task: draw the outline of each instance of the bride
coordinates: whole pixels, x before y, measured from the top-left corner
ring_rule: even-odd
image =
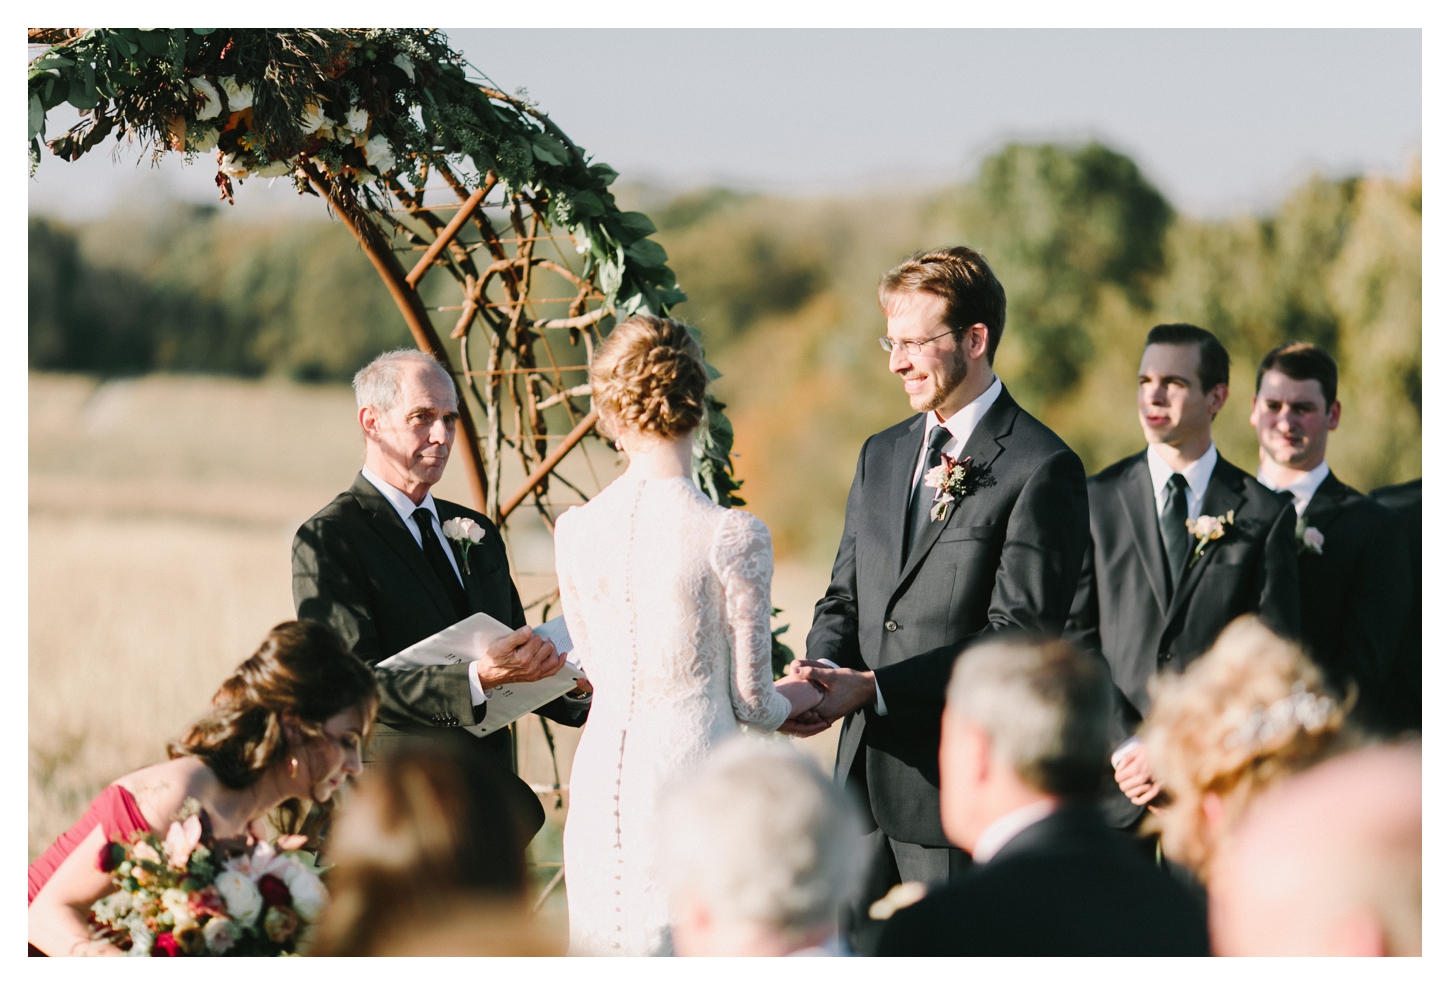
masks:
[[[702,420],[707,377],[700,350],[682,324],[638,314],[614,328],[595,356],[589,373],[603,433],[614,438],[629,458],[629,469],[588,504],[569,510],[557,519],[555,538],[561,601],[576,658],[594,686],[593,706],[574,758],[564,839],[571,954],[634,955],[668,952],[666,896],[654,867],[656,799],[663,785],[700,765],[713,747],[745,726],[765,734],[820,701],[820,693],[805,680],[787,679],[772,685],[769,620],[772,549],[767,526],[749,513],[719,507],[699,492],[691,477],[692,433]]]

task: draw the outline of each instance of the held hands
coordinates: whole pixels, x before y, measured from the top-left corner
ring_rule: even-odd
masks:
[[[823,731],[838,719],[860,708],[873,704],[877,698],[873,673],[832,667],[817,661],[797,659],[789,666],[789,674],[777,686],[797,679],[809,683],[824,693],[819,700],[800,712],[792,704],[792,715],[778,730],[784,733],[798,737],[807,737]]]
[[[1155,781],[1145,748],[1140,744],[1135,744],[1114,759],[1114,777],[1123,792],[1134,805],[1143,806],[1156,798],[1161,790],[1161,783]]]
[[[530,627],[525,626],[491,643],[478,663],[478,675],[481,686],[486,689],[512,684],[537,681],[552,676],[563,667],[564,657],[557,653],[552,643],[542,637],[535,635]]]

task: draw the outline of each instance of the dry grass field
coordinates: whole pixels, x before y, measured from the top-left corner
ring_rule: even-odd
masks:
[[[103,382],[80,376],[32,374],[29,383],[29,856],[33,859],[83,811],[90,798],[117,775],[165,757],[165,744],[199,713],[226,674],[251,653],[269,627],[293,616],[290,588],[290,541],[297,526],[350,483],[362,458],[350,389],[343,386],[159,376]],[[550,540],[541,523],[521,510],[509,533],[513,568],[525,603],[545,595],[553,586]],[[827,572],[780,565],[774,596],[791,627],[786,640],[801,653],[813,603],[826,584]],[[529,718],[520,737],[520,772],[538,786],[552,786],[555,769],[537,719]],[[562,813],[546,795],[552,818],[532,848],[545,880],[559,859]],[[594,474],[580,461],[568,477],[587,490],[617,474],[616,456],[600,444],[589,451]],[[578,731],[560,727],[554,731],[561,780],[566,784]],[[455,470],[439,487],[441,497],[468,501],[463,476]],[[834,752],[834,730],[802,744],[828,764]],[[563,893],[550,895],[548,912],[562,913]],[[505,487],[512,489],[522,477],[505,469]]]

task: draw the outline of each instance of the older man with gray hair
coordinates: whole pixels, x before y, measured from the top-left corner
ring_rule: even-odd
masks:
[[[890,917],[877,953],[890,955],[1207,955],[1206,919],[1186,891],[1139,853],[1126,836],[1108,828],[1093,801],[1107,761],[1111,699],[1106,668],[1064,641],[1022,637],[979,644],[958,658],[948,687],[940,750],[942,826],[949,840],[974,856],[967,874]]]
[[[497,528],[484,514],[432,496],[430,489],[441,480],[457,433],[458,397],[452,377],[433,356],[415,349],[400,349],[380,355],[356,374],[357,419],[365,440],[364,464],[350,488],[300,527],[293,543],[293,593],[298,617],[330,624],[375,672],[383,696],[368,758],[379,758],[396,744],[484,722],[490,690],[507,684],[539,680],[558,672],[564,661],[551,644],[530,631]],[[377,668],[379,662],[477,612],[485,612],[514,630],[469,664],[401,669]],[[512,733],[502,728],[476,741],[479,751],[506,775],[512,773]],[[579,725],[589,707],[582,694],[546,705],[541,712],[565,724]],[[536,796],[516,777],[513,784],[528,835],[542,826],[544,815]],[[472,520],[473,537],[447,537],[443,523],[457,519]]]
[[[667,791],[661,800],[663,843],[657,860],[671,899],[673,951],[680,956],[830,956],[844,954],[835,933],[838,908],[859,889],[867,860],[861,811],[847,793],[833,785],[817,765],[779,741],[741,738],[721,747],[702,770]]]

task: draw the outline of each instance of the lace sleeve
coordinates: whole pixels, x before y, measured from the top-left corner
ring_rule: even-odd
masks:
[[[557,518],[555,529],[556,557],[556,574],[560,595],[560,602],[566,625],[573,648],[568,658],[571,662],[585,670],[587,677],[589,655],[588,636],[578,592],[573,576],[573,524],[566,511]]]
[[[712,547],[711,564],[724,588],[731,663],[729,670],[731,699],[737,720],[752,728],[768,732],[776,730],[790,714],[789,701],[774,689],[771,670],[770,595],[773,560],[770,532],[763,522],[749,514],[733,510],[721,519]]]

